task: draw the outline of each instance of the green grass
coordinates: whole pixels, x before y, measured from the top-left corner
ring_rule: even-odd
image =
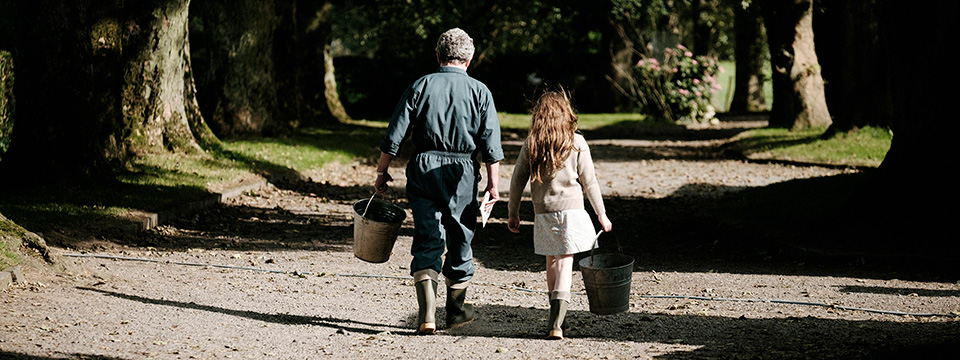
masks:
[[[302,129],[291,136],[225,141],[221,150],[204,154],[152,154],[133,160],[117,177],[117,181],[51,186],[40,186],[29,189],[0,189],[0,213],[35,232],[91,226],[101,226],[105,223],[123,221],[124,215],[132,209],[151,212],[161,212],[180,205],[209,198],[213,189],[242,177],[281,175],[321,168],[329,162],[347,162],[359,157],[375,156],[377,146],[387,124],[373,121],[357,121],[324,129]]]
[[[768,128],[751,130],[741,135],[733,147],[754,159],[774,159],[825,164],[859,166],[876,167],[881,163],[891,145],[892,133],[886,129],[874,127],[867,127],[852,133],[842,133],[827,139],[820,139],[824,129],[811,129],[800,131]]]

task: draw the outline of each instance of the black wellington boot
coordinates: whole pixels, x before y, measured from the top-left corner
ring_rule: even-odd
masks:
[[[436,298],[437,282],[428,279],[420,281],[415,284],[419,308],[417,320],[417,329],[416,334],[421,335],[431,335],[436,333],[436,319],[435,315],[436,309]]]
[[[446,325],[448,329],[457,327],[469,323],[475,319],[475,313],[472,305],[464,303],[466,294],[466,288],[460,289],[455,289],[447,287],[446,310]]]

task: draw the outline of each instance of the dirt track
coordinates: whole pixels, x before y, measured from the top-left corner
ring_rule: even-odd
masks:
[[[765,261],[762,250],[745,250],[753,261],[686,247],[691,242],[678,233],[676,244],[648,240],[660,217],[682,212],[665,206],[681,206],[787,180],[829,176],[851,171],[830,168],[748,163],[729,157],[721,150],[729,128],[716,130],[718,135],[675,139],[588,134],[615,231],[605,236],[605,251],[619,246],[638,261],[633,274],[630,312],[603,317],[589,313],[586,295],[577,294],[570,307],[568,338],[559,342],[542,340],[547,313],[542,258],[533,255],[529,225],[519,236],[508,232],[504,223],[505,204],[500,204],[487,228],[480,231],[474,244],[478,273],[467,299],[478,307],[479,318],[468,326],[434,336],[412,336],[417,304],[407,270],[411,225],[409,216],[388,263],[367,264],[352,256],[352,202],[370,195],[372,167],[360,163],[328,168],[258,190],[138,236],[101,239],[89,254],[136,258],[140,261],[85,257],[63,257],[69,272],[57,274],[27,269],[28,283],[2,290],[3,307],[0,311],[0,358],[53,359],[191,359],[420,358],[533,359],[578,358],[588,359],[929,358],[954,350],[960,341],[960,324],[955,316],[908,316],[842,309],[849,307],[916,313],[956,314],[960,309],[960,283],[841,266],[779,260]],[[501,181],[504,197],[519,141],[505,141],[507,154]],[[403,205],[401,164],[397,164],[392,199]],[[574,291],[584,291],[580,274],[575,272]],[[57,249],[62,254],[77,254],[79,249]]]

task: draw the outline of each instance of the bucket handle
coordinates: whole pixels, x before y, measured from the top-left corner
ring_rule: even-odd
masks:
[[[593,244],[591,248],[591,254],[590,258],[591,266],[595,266],[594,265],[595,256],[594,255],[596,247],[597,249],[599,237],[604,231],[601,229],[596,235],[594,239]]]
[[[374,192],[373,194],[368,201],[368,202],[362,215],[360,216],[365,218],[370,205],[374,199],[377,194],[377,192]],[[385,199],[385,195],[383,195],[384,197]]]

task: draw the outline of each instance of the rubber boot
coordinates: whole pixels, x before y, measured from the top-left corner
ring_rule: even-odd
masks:
[[[563,339],[563,331],[566,327],[564,323],[565,316],[568,306],[570,293],[566,291],[555,291],[550,294],[550,316],[548,322],[550,328],[548,331],[547,339]]]
[[[446,310],[446,322],[447,328],[454,328],[469,323],[475,319],[475,313],[472,305],[464,303],[466,294],[466,288],[458,289],[447,287]]]
[[[419,308],[417,320],[418,327],[416,333],[419,335],[431,335],[436,333],[436,319],[435,315],[436,309],[436,300],[437,282],[428,279],[420,281],[415,284]]]

